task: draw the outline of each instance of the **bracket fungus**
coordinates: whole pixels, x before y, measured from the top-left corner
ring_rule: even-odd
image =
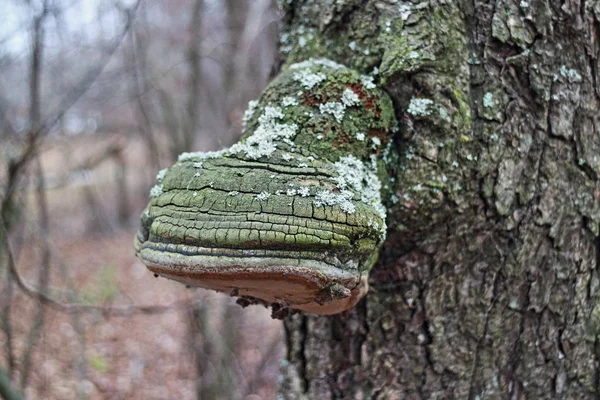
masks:
[[[273,305],[274,311],[289,308],[317,314],[336,314],[352,307],[368,292],[367,273],[375,262],[386,232],[386,210],[382,202],[382,193],[389,184],[387,169],[396,155],[389,135],[396,124],[391,100],[380,88],[363,84],[364,76],[330,60],[316,59],[289,66],[266,88],[258,102],[251,102],[244,118],[244,134],[241,140],[229,148],[214,152],[181,153],[177,163],[157,176],[158,182],[151,192],[151,199],[141,218],[141,226],[135,241],[136,254],[153,273],[191,285],[215,290],[240,297],[245,305],[257,301]]]

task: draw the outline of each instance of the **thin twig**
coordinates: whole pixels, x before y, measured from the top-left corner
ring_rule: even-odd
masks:
[[[138,121],[138,128],[144,140],[149,153],[149,157],[153,167],[153,171],[160,169],[160,155],[152,123],[142,95],[146,90],[146,84],[147,78],[145,72],[147,68],[146,46],[142,46],[143,42],[136,34],[135,28],[129,33],[130,40],[131,54],[130,61],[132,65],[132,77],[129,81],[133,84],[130,90],[130,99],[135,102],[135,114]],[[144,18],[143,9],[142,7],[142,19]]]
[[[188,97],[186,106],[187,110],[185,117],[186,121],[182,130],[182,136],[179,144],[175,147],[176,152],[173,156],[183,151],[190,151],[193,146],[197,127],[199,122],[200,110],[200,104],[202,84],[201,46],[202,40],[202,13],[204,6],[204,0],[196,0],[193,5],[191,11],[192,15],[189,29],[191,36],[189,46],[187,50],[189,77],[189,84]]]
[[[37,158],[38,178],[37,192],[39,212],[39,232],[38,234],[42,248],[42,258],[39,273],[38,286],[42,292],[46,292],[49,284],[50,268],[50,250],[48,242],[49,232],[49,219],[45,184],[42,165],[39,156]],[[21,388],[25,389],[30,376],[32,355],[41,337],[43,327],[45,320],[46,308],[42,303],[38,303],[35,317],[27,339],[24,353],[21,362],[22,366],[21,371]]]
[[[170,305],[129,305],[101,306],[79,303],[64,303],[53,298],[44,293],[37,290],[31,286],[21,277],[16,268],[10,245],[6,244],[8,260],[8,269],[19,289],[27,295],[44,304],[58,311],[69,314],[84,312],[99,312],[106,316],[123,317],[127,317],[136,314],[160,314],[189,307],[190,301],[186,300],[178,301]]]

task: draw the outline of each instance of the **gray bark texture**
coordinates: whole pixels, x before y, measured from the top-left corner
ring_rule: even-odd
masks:
[[[282,65],[313,57],[326,57],[368,74],[378,67],[377,81],[391,95],[401,126],[396,138],[403,160],[397,176],[397,198],[388,204],[388,236],[370,278],[370,293],[354,309],[330,318],[296,314],[286,318],[287,356],[282,365],[280,399],[600,399],[600,319],[598,266],[600,261],[600,103],[599,62],[600,2],[589,0],[434,0],[415,2],[373,0],[317,1],[306,0],[283,4]]]

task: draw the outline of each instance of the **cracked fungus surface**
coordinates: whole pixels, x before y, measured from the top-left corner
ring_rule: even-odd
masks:
[[[356,72],[329,60],[319,59],[292,65],[270,84],[258,101],[250,102],[244,118],[244,135],[240,141],[229,148],[214,152],[183,153],[172,167],[159,173],[137,237],[136,250],[144,262],[159,273],[193,284],[223,291],[232,290],[270,302],[283,302],[291,307],[303,309],[302,303],[330,303],[334,295],[327,296],[328,290],[351,298],[353,290],[365,285],[366,273],[376,260],[377,251],[385,237],[386,210],[381,199],[382,182],[387,180],[385,161],[394,155],[388,133],[395,124],[391,102],[385,94]],[[279,283],[280,289],[260,289],[258,283],[248,283],[256,271]],[[311,286],[311,296],[290,295],[286,282],[295,280],[297,285]],[[219,286],[207,281],[221,278]],[[241,270],[245,277],[237,282]],[[349,290],[339,290],[340,284]]]

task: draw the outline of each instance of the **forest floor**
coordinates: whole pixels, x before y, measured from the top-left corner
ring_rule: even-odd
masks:
[[[283,356],[282,323],[271,319],[269,311],[257,305],[243,310],[227,296],[198,289],[186,289],[183,285],[161,278],[157,280],[133,254],[133,241],[138,217],[147,199],[146,194],[151,183],[143,163],[143,151],[140,143],[130,141],[126,143],[125,159],[128,193],[126,201],[130,214],[129,221],[118,223],[115,202],[120,198],[114,177],[116,168],[110,161],[101,164],[83,179],[47,191],[50,214],[50,232],[47,238],[51,251],[49,295],[62,301],[83,303],[107,307],[115,305],[147,305],[174,306],[167,311],[151,315],[135,313],[125,316],[109,316],[97,311],[68,314],[46,307],[40,340],[33,353],[30,379],[25,392],[27,399],[196,399],[196,391],[218,394],[216,398],[257,400],[274,398],[280,360]],[[11,245],[18,261],[18,269],[25,280],[35,286],[40,268],[42,241],[38,226],[39,220],[35,199],[35,190],[31,190],[24,200],[23,222],[13,231]],[[24,355],[27,349],[33,324],[40,310],[39,303],[22,293],[15,286],[9,325],[12,331],[12,348],[16,361],[15,381],[20,382]],[[111,141],[110,136],[104,142],[85,138],[51,143],[42,159],[46,178],[65,175],[73,166]],[[0,348],[8,349],[6,335],[0,335]],[[2,353],[0,363],[7,366],[6,352]],[[200,318],[193,318],[192,303],[198,304],[193,308]]]

